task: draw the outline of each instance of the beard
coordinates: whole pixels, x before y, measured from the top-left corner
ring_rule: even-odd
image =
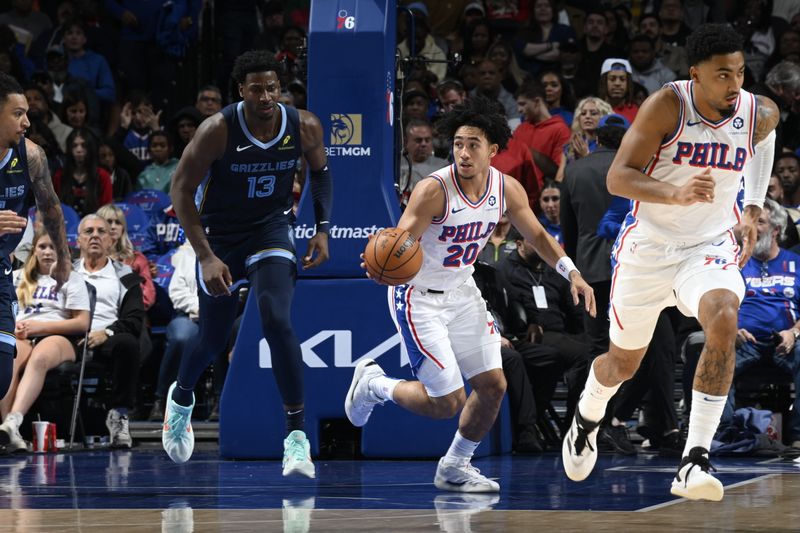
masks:
[[[722,108],[718,109],[718,111],[722,117],[724,119],[725,119],[733,115],[736,110],[736,105],[731,105],[733,106],[729,106]]]
[[[773,243],[771,232],[765,232],[759,236],[754,247],[752,256],[762,261],[767,261],[769,258]]]

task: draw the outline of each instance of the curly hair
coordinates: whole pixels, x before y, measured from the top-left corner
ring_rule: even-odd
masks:
[[[9,94],[24,94],[21,84],[13,76],[0,72],[0,104],[4,103],[7,99]]]
[[[725,55],[743,51],[743,42],[742,37],[737,31],[727,24],[702,24],[688,37],[686,46],[689,65],[693,66],[710,59],[713,55]]]
[[[453,110],[444,115],[437,123],[437,129],[452,141],[456,132],[460,127],[467,126],[478,128],[484,133],[490,144],[497,144],[500,150],[504,150],[511,135],[507,120],[500,108],[500,104],[481,96],[476,96],[469,99],[463,104],[455,106]]]
[[[266,72],[270,71],[275,72],[278,76],[282,73],[281,65],[276,61],[271,53],[265,50],[250,50],[240,55],[236,60],[231,74],[234,80],[239,84],[243,84],[247,74],[255,72]]]

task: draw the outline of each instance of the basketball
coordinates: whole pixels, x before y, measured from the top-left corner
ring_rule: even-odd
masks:
[[[364,252],[364,261],[371,277],[376,281],[390,285],[400,285],[406,283],[415,277],[422,265],[423,255],[419,242],[408,231],[397,228],[386,228],[377,233],[375,237],[368,242]]]

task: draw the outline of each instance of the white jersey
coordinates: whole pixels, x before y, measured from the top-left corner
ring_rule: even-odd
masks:
[[[743,173],[754,152],[753,139],[756,116],[756,102],[754,94],[740,90],[734,113],[721,121],[713,122],[703,117],[693,104],[692,81],[676,81],[665,85],[675,91],[680,101],[680,113],[677,131],[665,141],[643,171],[656,180],[678,186],[685,184],[692,176],[703,172],[710,167],[715,183],[715,195],[713,203],[697,203],[687,206],[681,206],[633,201],[632,215],[638,220],[643,231],[666,240],[690,243],[703,241],[717,237],[738,223],[741,212],[736,199],[743,187]]]
[[[89,295],[83,278],[75,272],[71,272],[67,282],[63,285],[59,291],[55,290],[56,282],[50,275],[40,275],[37,279],[37,285],[32,294],[32,299],[24,308],[20,307],[15,321],[30,320],[53,321],[66,320],[72,318],[72,311],[90,310]],[[22,272],[20,269],[15,277],[15,284],[19,283]]]
[[[457,182],[455,166],[451,165],[435,172],[431,176],[439,181],[445,193],[445,211],[442,219],[435,219],[422,236],[420,240],[423,253],[423,263],[418,275],[408,284],[422,288],[445,291],[460,287],[472,274],[474,269],[473,264],[490,237],[505,210],[503,173],[489,166],[489,174],[485,192],[477,202],[471,202],[461,190]]]

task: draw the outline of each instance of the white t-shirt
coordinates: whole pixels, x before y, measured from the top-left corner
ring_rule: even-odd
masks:
[[[68,280],[59,291],[55,291],[56,282],[50,275],[40,275],[37,280],[37,286],[32,295],[32,300],[24,308],[20,307],[15,321],[30,320],[53,321],[66,320],[72,318],[72,311],[90,310],[89,296],[85,283],[79,274],[71,272]],[[22,271],[18,269],[15,273],[14,279],[15,287],[19,285]]]
[[[119,309],[121,304],[122,288],[112,262],[108,260],[105,266],[101,270],[91,273],[85,270],[83,258],[81,259],[77,271],[84,279],[95,287],[97,295],[96,305],[92,323],[92,330],[103,330],[118,320]]]

